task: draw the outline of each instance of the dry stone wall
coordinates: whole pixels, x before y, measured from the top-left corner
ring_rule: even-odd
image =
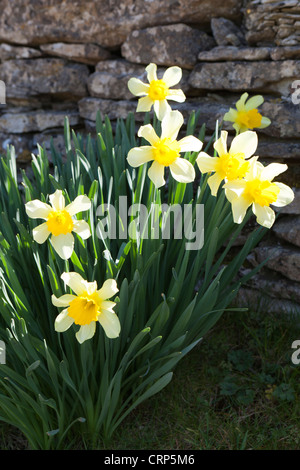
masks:
[[[298,309],[300,304],[300,95],[297,91],[300,85],[300,0],[294,0],[138,0],[0,0],[0,79],[6,84],[6,104],[0,104],[0,151],[4,152],[8,143],[16,146],[18,163],[24,166],[29,163],[38,143],[49,145],[51,135],[59,149],[63,146],[62,128],[65,115],[69,116],[71,127],[82,132],[94,131],[97,110],[114,120],[136,110],[136,99],[128,92],[127,83],[130,77],[145,77],[145,66],[152,61],[158,64],[161,75],[168,66],[177,65],[183,69],[183,78],[180,86],[188,97],[185,103],[176,105],[186,118],[193,109],[201,110],[199,125],[206,122],[208,138],[213,131],[216,119],[221,120],[228,107],[233,106],[242,92],[246,91],[251,95],[263,93],[265,100],[260,112],[272,120],[272,124],[259,132],[259,157],[266,163],[273,161],[288,163],[289,169],[282,180],[294,188],[296,201],[282,210],[273,228],[249,258],[245,269],[249,269],[271,255],[265,267],[240,294],[241,300],[259,298],[261,292],[269,294],[274,309]],[[224,125],[233,137],[231,125]],[[143,121],[143,115],[136,114],[137,120]],[[244,243],[243,235],[238,243]]]

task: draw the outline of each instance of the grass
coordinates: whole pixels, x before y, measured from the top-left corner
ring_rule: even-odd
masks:
[[[115,450],[203,450],[232,450],[251,449],[260,450],[294,450],[299,448],[300,442],[299,426],[300,398],[300,366],[293,365],[291,361],[292,350],[291,345],[293,341],[300,338],[300,329],[299,320],[285,315],[280,316],[270,313],[250,312],[230,313],[225,315],[199,346],[183,359],[175,371],[173,380],[161,393],[151,398],[132,413],[114,436],[110,444],[98,442],[98,449]],[[6,425],[0,425],[0,449],[27,449],[26,442],[17,430]],[[73,446],[78,449],[89,449],[89,444],[82,435],[80,440]]]

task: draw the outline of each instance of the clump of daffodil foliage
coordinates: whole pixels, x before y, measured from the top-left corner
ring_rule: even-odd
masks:
[[[275,179],[287,166],[275,163],[264,167],[255,156],[258,140],[253,128],[269,125],[255,107],[262,103],[261,97],[253,97],[246,103],[246,94],[237,102],[237,110],[230,110],[224,118],[235,122],[236,135],[229,146],[227,132],[217,129],[205,142],[205,125],[196,131],[199,111],[191,113],[183,132],[184,119],[180,112],[172,110],[169,101],[184,102],[183,91],[172,88],[181,81],[180,67],[170,67],[159,80],[156,65],[151,64],[146,68],[149,84],[133,77],[128,83],[130,91],[139,98],[137,112],[145,112],[144,124],[137,129],[133,113],[125,120],[118,120],[114,132],[108,117],[97,116],[95,136],[85,137],[70,131],[67,118],[65,125],[65,152],[62,156],[53,145],[49,156],[41,146],[37,155],[32,156],[32,178],[22,171],[22,184],[19,188],[14,148],[9,148],[0,163],[0,338],[5,346],[6,358],[0,365],[0,419],[22,430],[32,449],[65,449],[81,434],[92,448],[104,439],[109,439],[124,419],[134,408],[169,384],[176,364],[195,346],[231,305],[239,289],[260,267],[242,278],[237,275],[246,257],[274,221],[275,215],[271,206],[284,206],[293,200],[293,191]],[[233,259],[227,262],[227,254],[252,213],[259,224]]]

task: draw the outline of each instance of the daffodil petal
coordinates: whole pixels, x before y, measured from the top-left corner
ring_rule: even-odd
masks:
[[[69,234],[61,234],[57,236],[52,235],[50,239],[52,245],[55,250],[62,259],[66,260],[70,258],[73,252],[74,248],[74,238],[72,234],[68,233]]]
[[[246,199],[242,197],[236,197],[238,198],[234,198],[231,202],[233,218],[234,222],[238,224],[242,223],[243,220],[246,214],[248,208],[251,204]]]
[[[267,127],[271,124],[271,120],[268,118],[263,116],[261,120],[261,123],[259,127],[261,129],[263,129]]]
[[[236,109],[239,111],[244,111],[245,109],[245,102],[249,96],[247,92],[245,92],[236,103]]]
[[[243,180],[236,180],[228,182],[224,184],[224,189],[227,189],[235,193],[237,197],[240,197],[244,191],[246,187],[247,183],[246,181],[242,179]]]
[[[54,210],[57,211],[63,210],[65,207],[65,199],[61,190],[56,190],[55,193],[54,193],[49,196],[49,200]]]
[[[103,300],[109,299],[117,293],[119,289],[118,289],[116,281],[113,279],[107,279],[103,284],[102,286],[97,292],[100,298]]]
[[[150,111],[153,104],[153,100],[147,95],[139,99],[136,111],[139,112],[148,112]]]
[[[113,311],[114,306],[115,308],[116,303],[108,300],[103,300],[105,301],[101,301],[100,310],[108,310]]]
[[[86,282],[79,273],[73,272],[64,272],[61,276],[61,278],[65,283],[67,285],[71,288],[74,293],[78,296],[82,295],[86,290]]]
[[[145,69],[147,73],[147,78],[150,83],[153,80],[157,80],[157,68],[156,64],[152,63],[150,63]]]
[[[221,133],[220,138],[213,144],[214,148],[217,152],[219,156],[226,154],[227,154],[227,142],[228,132],[226,131],[221,131]]]
[[[119,319],[117,315],[113,312],[109,310],[103,310],[99,316],[98,315],[98,320],[101,325],[103,328],[107,337],[110,338],[115,338],[119,336],[121,328]]]
[[[73,223],[73,231],[79,235],[83,240],[88,239],[91,235],[91,233],[89,225],[86,221],[82,220],[74,220]]]
[[[181,126],[183,125],[184,121],[183,115],[178,111],[172,111],[166,115],[163,119],[161,125],[162,132],[161,135],[161,139],[168,138],[174,141],[176,139]]]
[[[41,244],[45,242],[51,233],[48,228],[47,224],[46,222],[34,228],[32,234],[33,234],[33,238],[37,243]]]
[[[147,84],[143,83],[140,79],[135,78],[131,78],[128,82],[128,86],[129,90],[133,95],[138,96],[142,96],[147,94],[149,90],[149,84]]]
[[[247,103],[245,105],[245,110],[248,111],[259,107],[264,101],[264,100],[263,96],[259,95],[257,95],[248,99]]]
[[[91,205],[91,200],[85,195],[80,195],[75,198],[75,200],[65,207],[65,210],[72,216],[80,212],[86,211],[90,209]]]
[[[237,110],[230,108],[228,112],[226,113],[225,114],[223,118],[224,121],[235,122],[236,119],[238,114]]]
[[[71,301],[75,299],[76,297],[75,295],[67,294],[65,294],[58,298],[53,294],[51,298],[52,302],[53,305],[57,307],[66,307],[70,305]]]
[[[46,220],[48,218],[49,214],[53,209],[51,206],[41,201],[36,199],[28,202],[25,205],[25,209],[28,216],[33,219],[41,218]]]
[[[180,67],[176,66],[171,66],[173,67],[169,67],[164,73],[162,79],[166,84],[169,87],[171,87],[178,84],[180,81],[182,77],[182,70]]]
[[[173,90],[169,90],[168,94],[166,97],[166,99],[168,99],[181,103],[185,101],[186,99],[186,97],[182,90],[178,89],[171,89]]]
[[[205,173],[213,171],[215,171],[216,165],[218,161],[218,157],[211,157],[207,154],[204,152],[200,152],[198,157],[197,158],[196,162],[198,166],[201,173]]]
[[[154,110],[157,117],[161,122],[167,114],[168,115],[171,111],[171,108],[166,99],[162,100],[158,100],[154,101]]]
[[[288,169],[288,167],[286,164],[276,163],[272,163],[263,168],[260,177],[263,181],[264,180],[272,181],[274,178]]]
[[[189,183],[195,180],[195,171],[193,165],[187,160],[183,158],[177,158],[170,166],[170,170],[172,175],[174,179],[181,183]]]
[[[240,134],[234,138],[231,144],[229,152],[230,153],[234,155],[239,153],[244,154],[246,159],[251,157],[255,152],[257,148],[258,142],[258,140],[257,133],[253,131],[247,131]]]
[[[220,174],[216,172],[215,174],[209,177],[207,181],[209,186],[211,190],[211,194],[216,197],[219,187],[223,180],[222,176],[218,175]]]
[[[180,152],[198,152],[201,150],[203,143],[197,138],[195,136],[189,135],[179,140],[178,143],[180,147]]]
[[[74,322],[73,318],[71,318],[68,314],[68,309],[65,309],[57,316],[54,323],[54,327],[56,332],[64,332],[70,328],[70,327]]]
[[[267,206],[261,206],[257,203],[253,203],[252,208],[253,212],[256,216],[257,223],[267,228],[271,228],[274,223],[275,219],[275,214],[273,210],[269,207]]]
[[[142,137],[149,142],[152,146],[156,144],[159,140],[159,138],[156,133],[154,129],[151,124],[146,124],[148,125],[141,126],[138,131],[138,136],[141,137]]]
[[[131,149],[128,154],[127,159],[128,163],[133,167],[137,167],[152,160],[153,160],[153,150],[151,146],[143,146],[139,147],[136,147]]]
[[[159,163],[156,161],[154,161],[148,171],[148,175],[151,180],[157,188],[161,187],[165,184],[164,173],[164,166]]]
[[[277,196],[277,200],[271,204],[275,206],[276,207],[283,207],[289,204],[293,201],[295,196],[293,191],[290,187],[283,183],[277,182],[273,183],[275,184],[279,187],[280,191],[278,195]]]
[[[84,325],[82,325],[76,334],[75,333],[76,338],[81,345],[84,341],[85,341],[92,338],[94,336],[96,328],[96,323],[97,322],[93,321],[91,323]]]

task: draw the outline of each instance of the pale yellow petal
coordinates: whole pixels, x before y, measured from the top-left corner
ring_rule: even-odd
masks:
[[[180,146],[180,152],[198,152],[201,150],[203,143],[197,138],[194,136],[190,135],[185,137],[184,137],[178,141],[178,145]]]
[[[162,100],[156,100],[154,103],[154,111],[157,117],[161,122],[167,114],[168,115],[171,111],[171,108],[166,99]]]
[[[174,179],[181,183],[189,183],[194,181],[195,177],[195,171],[193,165],[187,160],[183,158],[177,158],[170,166],[170,170],[172,175]]]
[[[86,282],[79,273],[75,272],[66,272],[61,275],[61,278],[72,290],[78,296],[82,295],[86,290]]]
[[[65,294],[58,298],[53,294],[51,298],[52,302],[53,305],[57,307],[66,307],[70,305],[71,301],[75,299],[76,297],[75,295],[67,294]]]
[[[251,204],[246,199],[241,196],[241,197],[234,198],[231,202],[233,218],[234,222],[238,224],[242,223],[243,220],[246,214],[248,208]]]
[[[169,99],[180,103],[184,102],[186,99],[186,97],[182,90],[178,89],[170,89],[167,96],[166,97],[167,101]]]
[[[267,228],[271,228],[274,223],[275,219],[275,214],[273,210],[270,207],[266,206],[261,206],[254,202],[252,208],[253,212],[256,216],[257,223]]]
[[[54,210],[57,211],[63,210],[65,207],[65,199],[61,190],[56,190],[55,193],[54,193],[49,196],[49,200]]]
[[[219,156],[226,154],[227,154],[227,142],[228,132],[223,130],[221,133],[220,138],[213,144],[214,148],[217,152]]]
[[[91,200],[85,195],[80,195],[75,198],[75,200],[65,207],[65,210],[72,216],[80,212],[86,211],[90,209],[91,205]]]
[[[234,155],[237,154],[244,154],[246,159],[251,157],[255,152],[257,148],[258,142],[258,137],[256,132],[252,131],[246,131],[239,135],[234,138],[231,144],[230,148],[229,153]]]
[[[178,111],[172,111],[166,115],[163,119],[161,125],[162,132],[161,135],[161,139],[168,138],[169,138],[173,141],[176,140],[179,131],[184,122],[184,119],[182,114]]]
[[[57,236],[52,235],[50,239],[52,245],[55,250],[60,257],[65,260],[69,259],[72,255],[74,248],[74,239],[73,234],[70,233],[66,234],[61,234]]]
[[[165,184],[164,173],[164,169],[165,167],[156,161],[154,161],[148,171],[148,175],[151,180],[157,188],[161,187]]]
[[[154,103],[152,99],[147,95],[139,99],[136,111],[139,112],[148,112],[150,111],[153,104]]]
[[[28,202],[25,205],[25,209],[27,214],[30,218],[35,219],[39,218],[47,220],[49,213],[53,210],[51,206],[41,201],[36,199]]]
[[[33,234],[33,238],[37,243],[41,244],[45,242],[49,236],[51,232],[48,229],[47,223],[46,222],[34,228],[32,234]]]
[[[208,180],[208,184],[211,190],[211,194],[216,197],[219,187],[223,180],[223,177],[218,174],[220,173],[215,173],[215,174],[209,177]]]
[[[96,322],[94,321],[93,320],[90,324],[82,325],[76,334],[75,333],[76,338],[81,345],[84,341],[91,339],[94,336],[96,328]]]
[[[213,171],[215,171],[216,165],[218,162],[218,158],[216,157],[211,157],[207,154],[204,152],[200,152],[198,157],[197,158],[196,162],[198,166],[201,173],[205,173]]]
[[[142,146],[140,147],[136,147],[131,149],[128,154],[127,159],[128,162],[130,166],[134,167],[138,167],[143,164],[153,160],[153,148],[150,146]]]
[[[54,327],[56,332],[64,332],[70,328],[70,327],[74,322],[73,318],[71,318],[68,314],[68,309],[65,309],[57,316],[54,323]]]
[[[288,169],[288,167],[286,164],[276,163],[272,163],[263,168],[260,177],[263,180],[272,181],[274,178]]]
[[[276,207],[283,207],[289,204],[293,201],[295,196],[293,191],[290,187],[283,183],[277,182],[275,182],[276,186],[278,186],[280,190],[279,194],[277,196],[277,200],[271,204],[275,206]]]
[[[118,289],[116,281],[113,279],[107,279],[103,284],[102,286],[97,292],[100,298],[103,300],[109,299],[117,293],[119,289]]]
[[[271,120],[268,118],[263,116],[261,122],[260,126],[258,127],[261,129],[263,129],[267,127],[271,124]]]
[[[88,239],[91,235],[91,233],[89,225],[86,221],[82,220],[74,220],[73,225],[73,231],[79,235],[83,240]]]
[[[245,111],[245,102],[247,99],[249,95],[245,92],[236,103],[236,109],[239,111]]]
[[[140,79],[135,78],[131,78],[128,82],[128,86],[129,90],[132,94],[136,96],[140,96],[147,95],[149,90],[149,84],[147,84],[143,83]]]
[[[119,336],[121,328],[120,322],[118,316],[113,312],[109,310],[103,310],[99,316],[98,315],[98,320],[99,322],[103,328],[107,337],[110,338],[116,338]]]
[[[245,105],[245,110],[248,111],[252,110],[253,109],[257,109],[264,101],[264,100],[263,96],[259,95],[257,95],[248,99],[246,104]]]
[[[145,69],[147,73],[147,78],[150,83],[153,80],[157,80],[157,68],[156,64],[152,63],[150,63]]]
[[[169,67],[164,73],[162,79],[166,84],[169,88],[170,87],[177,85],[180,81],[182,77],[182,70],[180,67],[176,66],[171,66],[173,67]]]
[[[148,125],[141,126],[138,131],[138,136],[141,137],[142,137],[149,142],[152,146],[154,145],[160,140],[151,124],[146,124]]]

